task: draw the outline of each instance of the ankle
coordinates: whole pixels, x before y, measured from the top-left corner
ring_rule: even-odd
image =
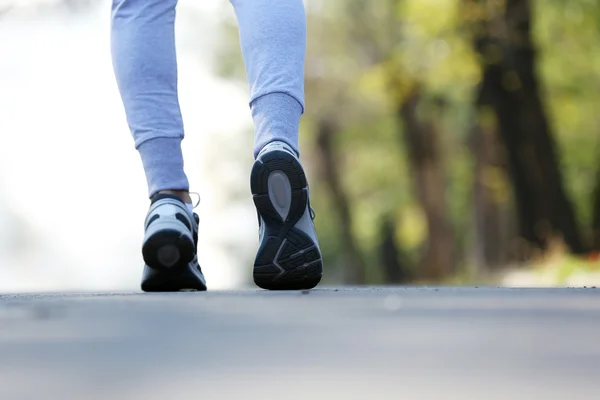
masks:
[[[184,203],[188,204],[192,204],[192,200],[188,191],[174,190],[162,190],[157,193],[158,194],[169,194],[178,196]]]

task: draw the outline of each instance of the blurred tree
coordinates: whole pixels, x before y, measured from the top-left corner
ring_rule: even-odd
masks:
[[[405,262],[401,256],[402,253],[397,244],[395,232],[396,228],[395,219],[389,215],[384,215],[381,220],[380,230],[379,234],[381,239],[380,248],[380,257],[382,261],[382,266],[384,270],[384,279],[386,283],[393,284],[400,284],[409,282],[413,279],[412,272],[406,267]]]
[[[425,81],[429,67],[425,64],[418,71],[407,67],[404,48],[414,39],[408,35],[403,7],[410,7],[405,0],[388,0],[376,3],[366,0],[356,0],[346,3],[349,16],[353,16],[351,35],[358,47],[358,52],[370,55],[371,62],[376,66],[383,65],[383,79],[387,87],[386,94],[392,111],[398,120],[397,131],[406,154],[418,202],[424,213],[427,227],[427,236],[421,259],[418,263],[418,276],[423,279],[435,281],[446,278],[455,272],[456,246],[447,197],[446,171],[443,153],[444,146],[441,137],[443,129],[441,123],[445,109],[439,97],[427,95]]]
[[[596,177],[596,182],[592,200],[593,214],[591,228],[591,245],[593,250],[600,253],[600,168],[597,168]]]
[[[502,144],[495,126],[481,120],[476,122],[471,135],[471,150],[475,159],[473,190],[473,228],[475,233],[473,246],[474,258],[471,270],[477,274],[491,270],[496,270],[503,267],[512,260],[511,256],[511,246],[517,235],[513,226],[514,222],[514,210],[511,198],[512,191],[508,184],[505,150]]]
[[[545,83],[543,98],[549,109],[549,116],[555,129],[557,143],[561,150],[561,165],[566,187],[571,196],[579,223],[582,228],[582,235],[598,250],[593,238],[598,229],[596,199],[598,192],[598,158],[600,147],[598,97],[600,90],[600,1],[574,0],[566,1],[554,0],[545,2],[538,1],[532,3],[535,22],[532,33],[540,49],[539,56],[538,70]]]
[[[402,134],[413,174],[417,194],[426,217],[428,230],[427,246],[419,270],[421,278],[434,281],[446,278],[454,272],[455,247],[453,231],[448,214],[444,168],[439,128],[433,123],[425,121],[418,116],[418,107],[422,97],[420,85],[416,83],[409,94],[402,99],[397,98],[398,102],[396,106],[403,126]],[[439,120],[431,110],[426,121]],[[390,81],[394,81],[398,76],[390,77]]]
[[[351,284],[364,284],[366,281],[366,266],[359,246],[353,232],[353,216],[350,206],[348,196],[340,181],[340,168],[338,158],[335,153],[334,136],[340,131],[335,122],[326,116],[322,116],[317,122],[316,127],[316,145],[319,151],[321,158],[321,171],[320,175],[327,185],[329,192],[335,206],[335,213],[337,217],[341,240],[344,252],[343,256],[345,267],[345,282]]]
[[[395,143],[405,149],[413,184],[415,188],[419,204],[423,209],[428,231],[418,269],[420,278],[436,281],[448,276],[454,271],[455,247],[452,225],[449,218],[439,124],[427,122],[439,120],[442,107],[419,107],[422,102],[421,76],[407,70],[399,59],[404,41],[402,20],[398,18],[398,8],[404,1],[392,0],[373,2],[362,0],[353,0],[344,2],[320,3],[318,15],[312,15],[309,33],[314,39],[307,55],[307,94],[313,94],[307,103],[318,110],[311,113],[319,120],[337,120],[340,133],[344,131],[344,127],[363,119],[389,112],[395,121],[393,130],[401,141]],[[374,96],[369,88],[367,94],[355,88],[364,75],[373,72],[384,84],[379,97],[384,100],[369,104]],[[357,259],[350,234],[352,215],[341,210],[340,219],[345,246],[352,259]],[[382,131],[364,131],[361,137],[388,148],[394,144],[382,140]],[[339,203],[343,196],[335,195],[336,209],[346,210],[347,199]],[[323,136],[318,132],[317,146],[323,147]],[[391,238],[382,236],[380,246]],[[344,141],[360,145],[347,137]],[[383,268],[384,276],[388,275],[388,268]],[[358,168],[356,162],[347,168]],[[341,165],[337,170],[348,171]],[[339,187],[334,192],[343,193]],[[382,208],[380,215],[388,211]],[[369,107],[379,107],[375,111]]]
[[[481,118],[492,119],[491,124],[497,126],[507,151],[510,173],[516,199],[520,235],[533,248],[545,250],[557,234],[561,237],[574,253],[584,252],[586,247],[582,239],[572,205],[566,193],[560,168],[558,152],[540,95],[540,86],[536,73],[536,52],[531,33],[531,5],[529,0],[465,0],[466,8],[465,15],[472,28],[474,48],[480,56],[483,78],[478,89],[477,106],[481,113]]]

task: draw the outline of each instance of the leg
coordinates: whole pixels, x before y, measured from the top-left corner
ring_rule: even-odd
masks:
[[[184,172],[181,145],[184,132],[177,91],[177,69],[174,28],[177,0],[113,0],[111,42],[114,71],[130,129],[144,166],[151,203],[145,226],[146,231],[142,250],[145,266],[142,282],[142,289],[148,291],[168,291],[188,288],[202,290],[207,289],[196,256],[198,224],[198,216],[192,211],[188,180]]]
[[[299,121],[304,111],[304,62],[306,46],[306,19],[302,0],[231,0],[238,20],[241,44],[250,90],[250,105],[255,127],[255,140],[254,155],[256,159],[251,175],[251,189],[259,217],[260,233],[260,244],[254,264],[254,281],[260,287],[267,289],[311,289],[320,282],[322,273],[322,260],[313,221],[314,213],[310,206],[308,182],[299,159],[298,140]]]
[[[255,127],[255,135],[254,156],[256,157],[265,145],[273,141],[280,141],[286,143],[298,154],[298,130],[301,116],[304,111],[304,64],[306,45],[306,19],[302,0],[231,0],[238,20],[240,39],[250,90],[250,104]]]
[[[177,90],[177,68],[174,31],[175,15],[177,0],[113,0],[111,47],[114,70],[130,129],[142,160],[147,180],[150,198],[160,191],[170,190],[187,192],[189,188],[188,180],[184,172],[181,142],[184,136],[184,131]]]

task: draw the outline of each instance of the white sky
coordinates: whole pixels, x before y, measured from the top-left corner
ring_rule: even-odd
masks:
[[[147,209],[145,177],[126,124],[112,71],[109,46],[109,0],[105,6],[92,15],[52,17],[7,17],[0,22],[0,242],[10,239],[12,227],[6,224],[7,208],[20,215],[30,227],[31,233],[25,236],[32,246],[27,257],[10,257],[10,249],[0,244],[0,292],[50,290],[138,290],[142,262],[140,250],[144,217]],[[212,76],[199,54],[211,44],[206,38],[214,37],[214,29],[206,20],[192,28],[183,17],[177,25],[179,43],[198,43],[199,48],[191,51],[189,45],[179,48],[180,94],[187,133],[184,142],[186,169],[194,190],[202,194],[199,212],[201,218],[200,259],[211,289],[237,287],[243,270],[252,266],[241,264],[240,255],[250,256],[256,244],[256,218],[249,192],[235,208],[224,206],[228,190],[238,186],[249,189],[248,179],[251,162],[251,138],[241,139],[251,125],[245,87],[228,83]],[[215,20],[217,7],[225,0],[180,0],[180,14],[199,5],[208,19]],[[232,232],[242,255],[221,246],[221,238],[231,238]],[[34,0],[18,0],[20,6]]]

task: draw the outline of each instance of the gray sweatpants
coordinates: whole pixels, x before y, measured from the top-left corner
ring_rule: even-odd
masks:
[[[114,71],[130,129],[144,166],[150,196],[161,190],[189,190],[189,183],[184,171],[181,147],[184,131],[177,90],[178,83],[174,28],[175,24],[177,0],[113,0],[111,45]],[[242,54],[244,59],[250,92],[249,102],[255,128],[254,156],[268,143],[274,140],[284,141],[298,152],[298,129],[301,116],[304,111],[304,61],[306,46],[306,18],[302,0],[230,0],[234,7],[238,22]]]

